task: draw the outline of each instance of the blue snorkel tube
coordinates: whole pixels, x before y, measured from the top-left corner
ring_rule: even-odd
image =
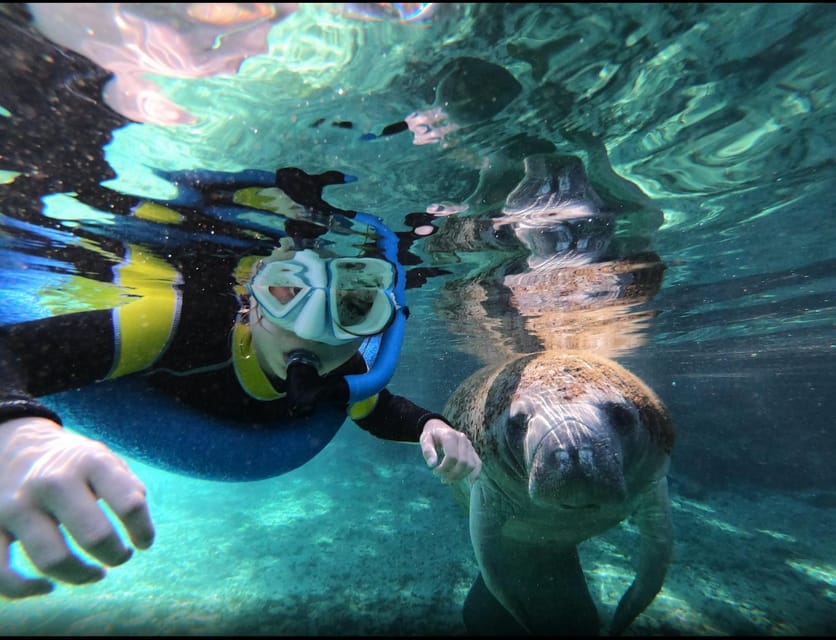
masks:
[[[352,218],[376,229],[380,236],[378,245],[383,251],[384,256],[396,269],[396,280],[394,290],[396,308],[392,322],[381,335],[377,354],[369,370],[363,374],[346,375],[345,380],[349,388],[349,404],[368,398],[380,392],[392,378],[399,360],[408,312],[405,295],[405,272],[397,257],[397,236],[377,217],[359,211]]]

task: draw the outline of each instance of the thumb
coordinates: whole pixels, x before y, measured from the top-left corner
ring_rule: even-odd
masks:
[[[425,427],[420,437],[420,443],[422,450],[422,454],[429,468],[434,468],[438,463],[438,456],[434,434],[434,430],[425,426]]]

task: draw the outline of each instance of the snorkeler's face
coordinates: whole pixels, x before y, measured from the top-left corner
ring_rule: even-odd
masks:
[[[287,360],[290,353],[301,349],[315,354],[320,361],[319,374],[323,375],[337,368],[349,360],[358,350],[363,338],[335,345],[304,339],[292,332],[264,318],[256,303],[251,306],[249,321],[254,348],[260,365],[268,373],[285,379],[287,371]],[[284,292],[276,292],[280,295]]]
[[[280,303],[284,305],[289,304],[302,290],[298,287],[278,286],[270,286],[268,289],[271,296],[272,296]]]

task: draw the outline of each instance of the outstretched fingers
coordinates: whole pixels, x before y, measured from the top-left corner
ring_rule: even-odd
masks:
[[[145,549],[153,543],[154,533],[143,484],[130,470],[125,462],[102,443],[63,430],[54,422],[41,418],[21,418],[4,423],[0,435],[0,595],[16,598],[45,593],[52,589],[51,579],[73,584],[82,584],[97,581],[105,576],[107,568],[127,562],[136,548]],[[12,568],[10,546],[17,542],[43,578],[29,579]],[[119,529],[119,521],[123,525],[131,544]],[[108,513],[105,502],[115,516]]]
[[[7,532],[0,530],[0,594],[6,598],[17,599],[46,594],[54,590],[54,585],[50,580],[43,578],[26,578],[11,567],[11,558],[10,547],[14,540]]]
[[[55,485],[43,494],[43,505],[46,511],[53,515],[58,522],[62,523],[66,531],[78,545],[98,561],[109,566],[116,566],[127,561],[132,556],[132,549],[124,544],[115,528],[97,500],[97,496],[88,484],[74,482]]]
[[[97,581],[104,577],[105,573],[103,568],[85,562],[71,551],[55,519],[42,511],[29,510],[8,518],[7,528],[10,540],[16,539],[24,548],[31,562],[41,573],[54,579],[73,584],[84,584]]]
[[[147,549],[153,544],[155,532],[146,497],[145,485],[130,471],[124,460],[118,459],[118,464],[100,465],[90,475],[90,482],[95,494],[106,502],[122,523],[134,546],[139,549]]]

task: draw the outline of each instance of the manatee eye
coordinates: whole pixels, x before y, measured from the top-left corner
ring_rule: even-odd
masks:
[[[509,433],[513,432],[514,433],[522,432],[526,431],[529,419],[529,416],[525,413],[520,412],[509,417],[507,425]]]
[[[627,433],[635,429],[637,421],[636,413],[630,407],[623,404],[612,403],[608,403],[602,408],[609,417],[611,423],[618,433]]]

